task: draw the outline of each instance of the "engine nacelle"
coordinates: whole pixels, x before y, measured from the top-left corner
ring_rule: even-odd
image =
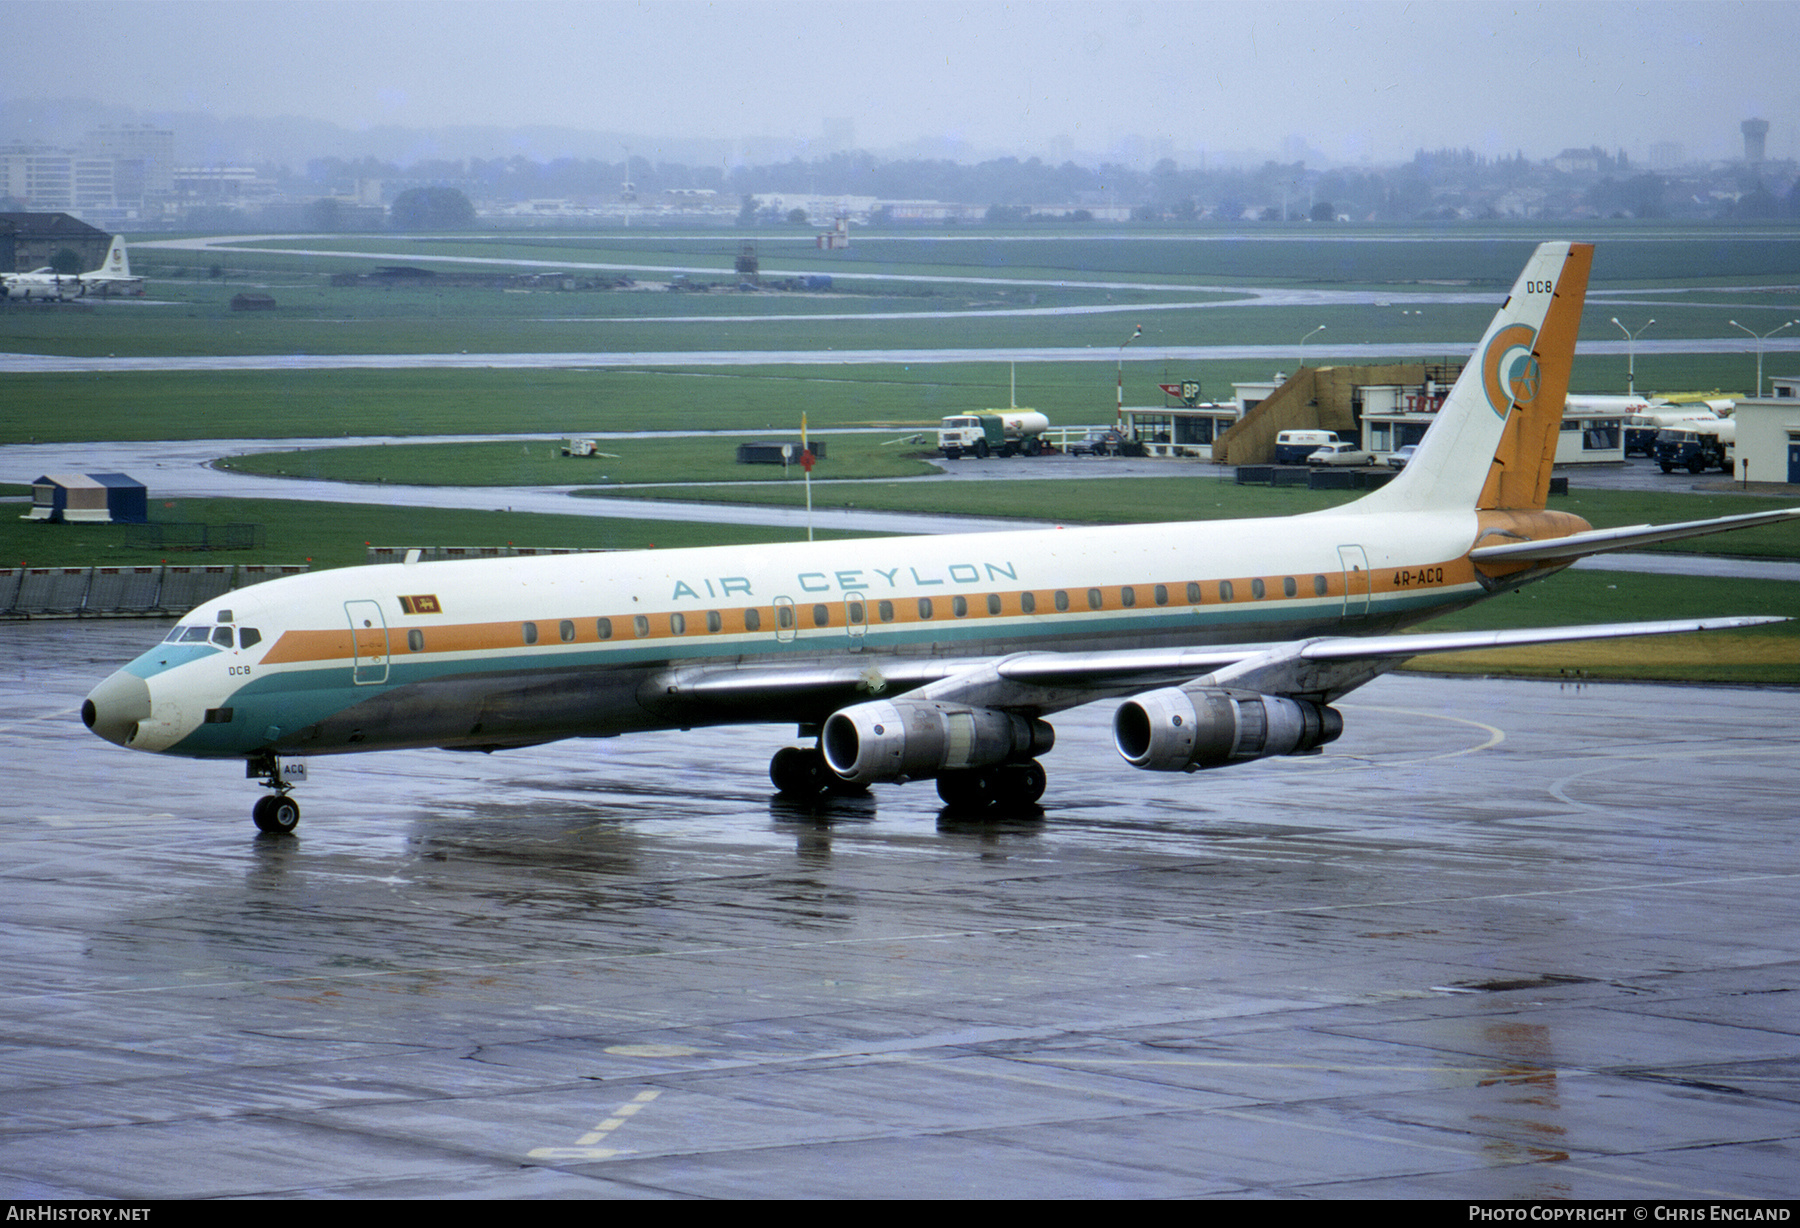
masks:
[[[1330,706],[1254,692],[1217,688],[1165,688],[1137,696],[1118,707],[1114,720],[1115,744],[1121,755],[1136,768],[1160,771],[1194,771],[1279,755],[1304,753],[1337,739],[1343,730],[1342,716]]]
[[[1049,751],[1054,745],[1054,729],[1040,719],[984,708],[926,700],[871,701],[841,709],[826,720],[820,742],[827,766],[842,779],[860,784],[935,777],[945,772],[1031,758]]]

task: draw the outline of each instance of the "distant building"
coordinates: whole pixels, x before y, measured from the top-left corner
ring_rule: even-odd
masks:
[[[55,522],[127,523],[147,523],[147,491],[143,484],[122,473],[42,475],[33,481],[33,506],[25,518]]]
[[[1737,425],[1736,448],[1737,475],[1746,482],[1768,482],[1800,485],[1800,377],[1773,377],[1769,380],[1772,396],[1739,400],[1733,414]]]
[[[80,257],[80,272],[98,268],[104,261],[111,242],[111,234],[62,212],[0,213],[0,271],[26,272],[51,265],[58,251],[70,250]]]
[[[164,197],[173,191],[174,157],[174,131],[147,125],[110,125],[91,130],[84,136],[83,151],[86,156],[112,159],[117,165],[116,173],[120,203],[140,204],[145,197]]]
[[[1753,117],[1742,122],[1740,128],[1744,141],[1745,161],[1754,164],[1763,162],[1765,158],[1766,137],[1769,127],[1768,121]]]

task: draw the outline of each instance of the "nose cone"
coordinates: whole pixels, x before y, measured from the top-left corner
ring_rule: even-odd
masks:
[[[83,721],[94,733],[110,742],[123,746],[129,745],[139,722],[148,719],[151,714],[150,690],[144,680],[134,675],[122,671],[112,675],[93,690],[82,704],[81,713]]]

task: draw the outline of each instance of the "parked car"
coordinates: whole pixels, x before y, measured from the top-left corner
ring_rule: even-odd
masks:
[[[1322,446],[1307,456],[1306,463],[1311,466],[1365,466],[1374,462],[1375,458],[1368,452],[1361,449],[1353,442],[1340,442]]]
[[[1114,456],[1119,454],[1124,437],[1118,430],[1098,430],[1088,432],[1085,438],[1068,443],[1064,451],[1071,456]]]
[[[1387,461],[1388,466],[1396,470],[1404,469],[1416,453],[1417,445],[1408,443],[1388,456]]]

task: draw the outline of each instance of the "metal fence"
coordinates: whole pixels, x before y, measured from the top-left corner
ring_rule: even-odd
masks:
[[[208,524],[197,522],[153,522],[128,526],[127,544],[134,549],[166,551],[211,551],[261,549],[266,543],[266,529],[262,523],[240,523]]]
[[[0,619],[107,617],[160,617],[178,615],[227,592],[266,580],[307,571],[307,565],[224,564],[214,566],[190,565],[0,568]]]

